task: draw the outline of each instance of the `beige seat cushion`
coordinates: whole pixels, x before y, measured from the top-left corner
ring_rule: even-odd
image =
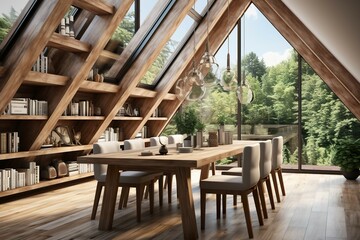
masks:
[[[203,189],[212,190],[210,189],[217,190],[225,189],[228,190],[233,190],[240,191],[248,189],[249,187],[244,184],[243,185],[243,181],[242,176],[221,175],[214,175],[210,177],[201,181],[200,184],[200,188]]]
[[[224,171],[223,170],[222,175],[233,175],[242,176],[242,168],[240,167],[234,167],[226,171]]]

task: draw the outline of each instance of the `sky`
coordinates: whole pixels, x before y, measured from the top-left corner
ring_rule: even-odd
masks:
[[[255,52],[260,59],[264,59],[266,65],[271,66],[275,65],[285,59],[290,55],[292,47],[288,43],[271,24],[257,9],[254,5],[251,5],[245,15],[245,41],[245,45],[242,41],[242,52],[244,53]],[[8,13],[12,5],[19,14],[28,1],[29,0],[0,0],[0,13]],[[236,42],[237,28],[235,28],[230,36],[230,46],[231,64],[236,64],[236,53],[237,49]],[[216,54],[216,58],[221,68],[226,67],[227,41],[224,45]],[[179,39],[185,34],[190,27],[189,25],[194,21],[188,17],[180,27],[185,28],[177,30],[172,38]],[[142,12],[143,16],[147,16],[158,0],[142,0],[141,3]],[[204,9],[207,3],[207,0],[196,0],[195,9],[200,12]],[[141,17],[142,22],[146,17]],[[244,25],[244,20],[242,23],[242,28]]]

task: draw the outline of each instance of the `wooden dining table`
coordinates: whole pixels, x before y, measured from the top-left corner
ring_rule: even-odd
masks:
[[[167,155],[158,155],[159,148],[146,148],[147,151],[150,151],[154,154],[150,156],[142,156],[141,151],[135,151],[131,150],[114,153],[100,154],[95,154],[77,157],[78,163],[108,164],[105,189],[99,222],[99,230],[111,230],[113,221],[117,195],[120,172],[118,171],[125,170],[167,171],[175,172],[178,190],[178,195],[181,213],[184,239],[198,239],[198,233],[191,182],[191,168],[201,168],[201,175],[200,179],[204,179],[208,177],[210,166],[211,163],[224,158],[240,154],[245,146],[250,144],[248,141],[235,141],[230,145],[220,145],[217,147],[206,147],[198,149],[194,149],[192,153],[179,153],[175,147],[168,147],[169,151]]]

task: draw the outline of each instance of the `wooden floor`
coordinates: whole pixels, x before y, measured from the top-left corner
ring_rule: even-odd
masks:
[[[156,201],[156,207],[153,215],[149,214],[148,200],[144,200],[143,205],[142,223],[136,223],[135,211],[134,192],[131,193],[129,205],[126,209],[115,211],[114,229],[110,231],[101,231],[97,230],[100,211],[100,207],[96,219],[91,222],[90,217],[96,183],[95,181],[89,181],[81,184],[31,196],[26,198],[5,203],[0,205],[0,239],[120,239],[183,239],[180,214],[174,190],[173,193],[174,203],[168,206],[166,196],[164,198],[165,205],[160,209]],[[360,239],[360,181],[346,181],[342,176],[336,175],[294,174],[285,173],[284,178],[287,196],[282,198],[282,202],[276,204],[276,210],[269,210],[269,218],[265,220],[263,227],[258,225],[252,196],[249,200],[254,231],[254,239],[284,239],[288,240],[295,239],[324,239],[331,240],[346,239],[351,240]],[[241,202],[237,207],[232,207],[232,197],[228,197],[227,216],[217,221],[215,214],[215,197],[208,194],[206,214],[206,231],[200,231],[200,204],[198,183],[199,171],[193,170],[192,177],[197,220],[200,239],[248,239]]]

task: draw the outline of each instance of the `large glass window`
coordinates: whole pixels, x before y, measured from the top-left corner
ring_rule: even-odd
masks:
[[[0,44],[4,39],[5,37],[9,32],[11,28],[16,21],[21,12],[29,1],[30,0],[19,0],[15,1],[2,1],[0,11],[1,16],[0,17]]]
[[[143,84],[153,85],[156,81],[159,74],[167,65],[172,57],[178,52],[179,46],[182,46],[182,40],[188,38],[184,36],[189,36],[189,31],[192,27],[194,23],[194,20],[188,16],[186,16],[180,25],[166,44],[156,59],[143,77],[140,82]]]

